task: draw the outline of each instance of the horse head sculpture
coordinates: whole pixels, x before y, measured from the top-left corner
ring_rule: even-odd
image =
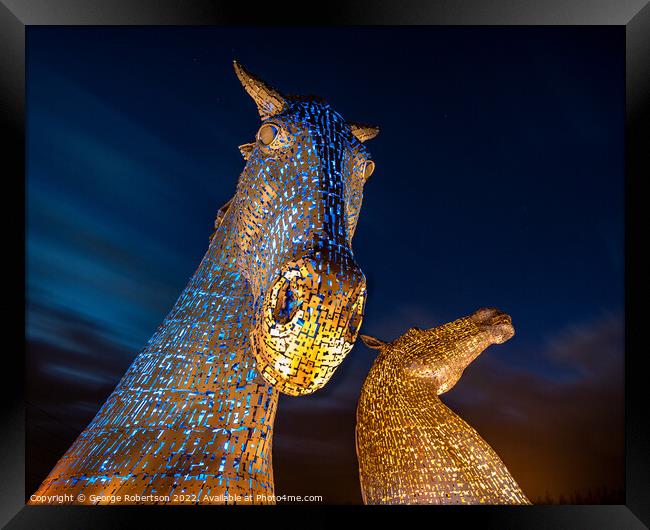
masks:
[[[66,503],[107,504],[117,495],[137,494],[135,499],[123,497],[125,503],[199,504],[275,503],[272,461],[273,426],[280,391],[290,395],[306,395],[324,386],[354,344],[362,319],[366,294],[365,278],[352,256],[351,243],[361,205],[364,184],[375,166],[361,143],[379,133],[377,128],[348,122],[320,99],[284,96],[235,63],[236,74],[257,105],[262,121],[254,142],[239,147],[246,161],[233,197],[217,213],[215,229],[201,263],[159,328],[143,348],[97,414],[64,455],[29,501],[35,504],[48,504],[58,494],[66,494]]]
[[[236,193],[230,203],[236,215],[236,244],[237,265],[250,287],[253,298],[254,317],[250,332],[251,348],[261,375],[278,390],[289,395],[309,394],[324,386],[352,347],[361,324],[366,296],[365,277],[354,259],[351,244],[361,206],[364,184],[374,169],[374,164],[362,143],[378,134],[378,127],[347,122],[325,102],[315,97],[285,96],[235,62],[235,71],[245,89],[255,102],[262,120],[254,142],[239,147],[247,163],[239,179]]]
[[[466,367],[489,346],[507,341],[515,334],[510,316],[496,309],[486,308],[452,322],[426,330],[412,328],[389,344],[369,336],[361,336],[366,345],[380,351],[363,385],[357,411],[356,444],[363,500],[368,504],[530,504],[527,498],[498,455],[479,433],[443,403],[438,396],[448,391],[457,383]]]
[[[411,328],[394,342],[393,352],[398,352],[390,362],[406,371],[410,377],[425,378],[435,386],[436,394],[443,394],[455,386],[467,366],[473,362],[479,354],[492,344],[502,344],[514,336],[514,329],[511,316],[495,308],[483,308],[466,317],[461,318],[441,326],[429,329]],[[373,349],[382,349],[386,344],[370,336],[362,336],[364,343]]]

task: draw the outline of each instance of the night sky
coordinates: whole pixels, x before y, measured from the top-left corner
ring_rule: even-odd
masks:
[[[595,502],[620,502],[624,480],[623,389],[624,29],[619,27],[254,29],[250,28],[28,28],[28,33],[27,110],[27,389],[27,495],[31,494],[93,416],[175,301],[206,251],[217,209],[231,197],[244,163],[236,146],[251,141],[259,125],[258,112],[231,70],[233,57],[283,92],[321,95],[348,120],[379,124],[382,134],[366,144],[378,166],[366,187],[353,249],[368,281],[368,299],[362,332],[390,341],[412,326],[430,328],[492,305],[512,314],[517,334],[508,343],[485,350],[443,400],[479,431],[496,450],[532,501],[570,501],[576,494]],[[376,353],[359,342],[324,389],[309,397],[280,397],[273,451],[277,494],[320,495],[329,503],[360,503],[354,444],[354,413],[361,385]]]

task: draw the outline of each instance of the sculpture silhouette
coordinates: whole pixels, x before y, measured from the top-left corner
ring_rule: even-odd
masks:
[[[390,344],[362,334],[362,339],[369,347],[381,350],[363,385],[357,411],[356,444],[363,501],[367,504],[528,504],[528,500],[495,452],[474,429],[443,404],[438,396],[454,386],[467,366],[489,345],[503,343],[514,335],[514,329],[509,316],[495,309],[482,309],[469,316],[430,330],[411,329]]]
[[[235,196],[219,211],[208,250],[179,299],[100,410],[40,486],[33,503],[62,503],[55,495],[67,495],[63,503],[274,503],[271,443],[279,392],[297,396],[313,392],[325,385],[353,345],[362,319],[365,299],[365,278],[353,258],[351,243],[360,210],[364,184],[375,166],[361,143],[379,133],[376,127],[349,123],[319,98],[286,97],[234,62],[236,74],[256,104],[263,123],[254,142],[239,147],[247,163],[239,179]]]

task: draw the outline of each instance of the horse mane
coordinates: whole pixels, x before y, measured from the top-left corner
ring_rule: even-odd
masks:
[[[210,241],[212,240],[215,234],[218,230],[224,219],[229,209],[233,202],[234,196],[233,196],[223,205],[219,209],[217,212],[214,223],[214,229],[210,236]]]

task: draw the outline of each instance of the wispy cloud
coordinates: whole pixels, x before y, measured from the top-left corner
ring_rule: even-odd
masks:
[[[43,372],[49,376],[59,380],[65,384],[98,385],[102,385],[109,384],[114,381],[110,374],[91,373],[87,370],[81,369],[59,364],[49,363],[42,367]]]

